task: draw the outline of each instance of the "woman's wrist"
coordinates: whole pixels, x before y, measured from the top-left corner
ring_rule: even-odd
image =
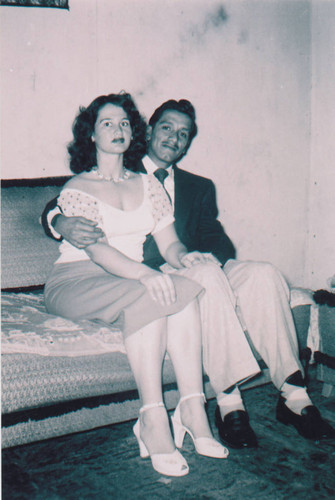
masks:
[[[153,275],[152,276],[156,274],[161,271],[153,269],[150,267],[144,264],[141,264],[141,268],[140,268],[136,279],[140,281],[145,278],[151,275]]]

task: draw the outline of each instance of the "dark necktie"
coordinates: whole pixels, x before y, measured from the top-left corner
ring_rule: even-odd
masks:
[[[155,176],[159,181],[162,185],[169,199],[170,203],[172,203],[172,202],[171,198],[164,185],[164,181],[167,176],[169,175],[165,168],[158,168],[154,173]]]

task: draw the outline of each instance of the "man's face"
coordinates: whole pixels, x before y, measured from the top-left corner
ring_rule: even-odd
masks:
[[[192,121],[190,117],[183,113],[173,110],[166,110],[153,127],[148,126],[148,135],[149,139],[148,146],[148,155],[159,168],[166,168],[178,160],[185,152],[189,145],[192,126]]]

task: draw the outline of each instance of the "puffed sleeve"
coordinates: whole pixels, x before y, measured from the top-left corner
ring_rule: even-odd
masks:
[[[170,201],[161,183],[157,180],[155,176],[151,175],[147,175],[148,189],[148,193],[152,209],[152,214],[155,222],[155,226],[151,234],[154,234],[158,232],[174,222],[173,209]]]
[[[69,217],[74,216],[81,216],[96,222],[100,225],[102,224],[102,218],[99,212],[98,200],[91,196],[79,190],[65,188],[61,193],[58,199],[58,205],[61,209],[64,215]]]

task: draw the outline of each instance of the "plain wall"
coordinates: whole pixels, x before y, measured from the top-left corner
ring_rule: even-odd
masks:
[[[312,90],[311,101],[312,119],[311,142],[311,168],[309,200],[308,258],[306,269],[306,275],[310,277],[310,286],[314,288],[323,287],[330,276],[335,276],[335,1],[313,1],[312,30]]]
[[[309,0],[232,0],[225,2],[203,0],[70,0],[70,11],[44,8],[1,7],[2,67],[2,178],[42,177],[68,174],[66,144],[71,138],[71,125],[80,105],[86,105],[99,94],[128,90],[146,117],[163,101],[170,98],[189,98],[197,109],[199,133],[181,167],[211,178],[216,182],[220,219],[237,247],[239,259],[268,260],[281,269],[290,282],[300,286],[323,286],[325,278],[331,275],[322,245],[335,254],[334,234],[329,236],[326,214],[330,210],[328,170],[319,169],[320,162],[325,163],[324,148],[330,146],[329,122],[326,130],[322,126],[324,112],[330,122],[329,99],[333,95],[326,78],[317,72],[331,71],[328,65],[329,47],[317,27],[326,21],[331,32],[331,18],[325,18],[335,3],[325,2],[329,8],[318,8]],[[320,125],[328,137],[316,139]],[[311,240],[313,231],[318,233],[318,244]],[[318,96],[323,93],[324,105],[318,104]],[[317,174],[318,190],[312,187]],[[320,55],[324,66],[316,62]],[[317,272],[322,263],[322,274]]]

